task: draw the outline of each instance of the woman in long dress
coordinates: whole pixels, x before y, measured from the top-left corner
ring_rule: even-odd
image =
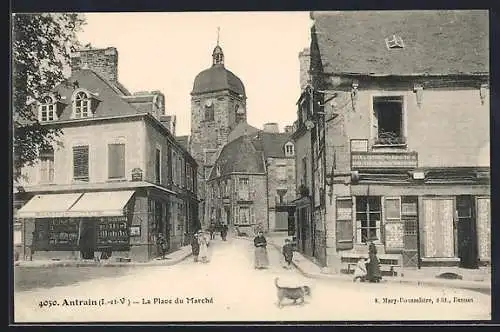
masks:
[[[255,254],[255,260],[254,265],[256,269],[260,269],[269,267],[269,262],[267,250],[267,242],[264,236],[262,231],[259,231],[257,236],[254,238]]]
[[[370,242],[369,247],[369,261],[366,266],[367,268],[367,272],[366,279],[370,282],[378,282],[382,279],[379,260],[377,256],[377,250],[375,244],[372,242]]]
[[[208,261],[208,241],[207,237],[203,232],[199,231],[198,235],[199,247],[199,259],[202,261],[200,262],[207,263]]]

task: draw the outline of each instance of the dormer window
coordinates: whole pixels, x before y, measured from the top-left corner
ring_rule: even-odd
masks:
[[[80,91],[78,92],[77,92],[74,98],[73,105],[73,118],[77,119],[82,118],[86,118],[90,116],[91,116],[91,101],[89,95],[84,91]]]
[[[54,98],[50,96],[46,96],[42,101],[39,107],[39,116],[38,118],[40,122],[44,122],[57,120],[56,104]]]
[[[293,143],[289,142],[285,144],[285,156],[290,157],[294,156],[294,147]]]
[[[400,36],[394,35],[391,37],[385,38],[385,42],[388,49],[397,49],[404,48],[404,44],[402,39]]]

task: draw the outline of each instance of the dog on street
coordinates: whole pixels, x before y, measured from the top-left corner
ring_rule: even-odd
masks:
[[[288,299],[293,300],[293,304],[304,304],[304,300],[305,296],[311,296],[311,290],[309,286],[305,285],[300,286],[296,287],[286,287],[280,286],[278,282],[280,278],[276,277],[274,281],[277,290],[278,304],[279,307],[282,308],[284,299]],[[296,301],[300,300],[300,302]]]

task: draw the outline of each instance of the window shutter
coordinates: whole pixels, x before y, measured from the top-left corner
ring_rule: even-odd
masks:
[[[237,207],[234,207],[234,224],[238,224],[239,222],[239,207],[235,206]]]
[[[383,230],[383,236],[385,247],[387,252],[394,251],[398,251],[403,249],[404,245],[403,239],[404,237],[404,225],[401,219],[401,197],[385,197],[383,203],[384,208],[382,209],[384,222],[381,226],[381,231]]]
[[[349,250],[353,248],[353,205],[351,197],[345,197],[341,198],[337,198],[336,203],[336,227],[337,249],[340,250]]]
[[[239,178],[235,178],[234,183],[235,183],[234,188],[235,186],[234,194],[235,192],[235,198],[237,201],[240,197],[239,198],[240,180]]]
[[[125,177],[125,144],[108,144],[108,178],[121,178]]]
[[[73,149],[73,169],[74,179],[78,180],[87,181],[89,180],[89,146],[74,146]]]
[[[251,206],[250,209],[250,223],[252,224],[256,224],[255,215],[255,211],[253,206]]]

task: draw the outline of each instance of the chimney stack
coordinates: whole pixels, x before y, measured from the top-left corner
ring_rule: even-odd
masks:
[[[269,133],[279,133],[279,128],[277,123],[267,123],[263,125],[263,131]]]
[[[299,52],[300,74],[299,80],[301,92],[305,87],[310,81],[310,76],[309,72],[310,68],[310,50],[309,48],[305,48],[300,52]]]
[[[115,47],[109,47],[105,49],[82,49],[71,54],[71,70],[72,72],[84,69],[89,69],[93,71],[109,82],[115,84],[118,80],[118,53]]]

